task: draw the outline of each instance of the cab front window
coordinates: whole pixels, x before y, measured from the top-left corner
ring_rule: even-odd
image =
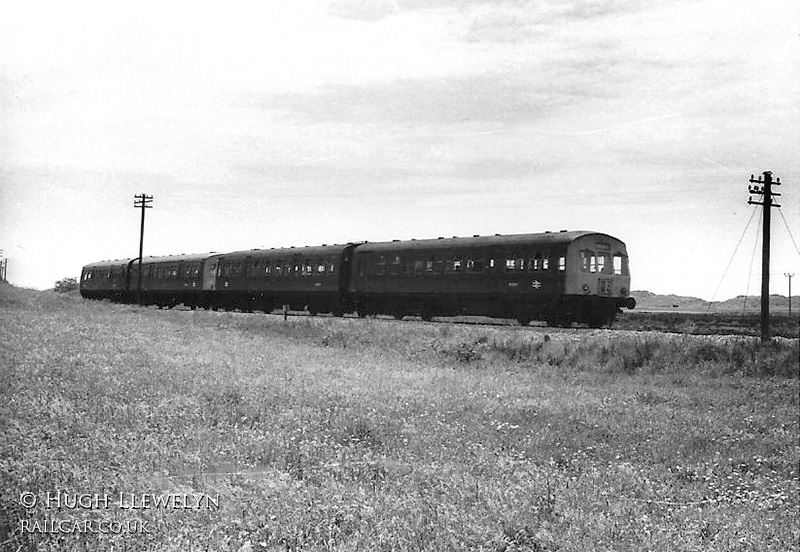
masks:
[[[609,273],[611,266],[611,257],[609,253],[604,253],[602,252],[597,254],[595,258],[596,270],[597,273]]]
[[[587,249],[580,251],[580,270],[583,272],[595,272],[595,256],[593,251]]]
[[[615,253],[613,256],[613,273],[616,275],[628,275],[628,268],[627,257],[620,253]]]

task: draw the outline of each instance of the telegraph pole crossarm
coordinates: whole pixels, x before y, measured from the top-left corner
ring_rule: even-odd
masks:
[[[751,196],[748,200],[748,204],[763,206],[763,230],[762,253],[762,276],[761,299],[761,339],[762,343],[770,342],[769,327],[769,278],[770,256],[770,240],[771,208],[781,206],[773,201],[773,197],[782,195],[772,191],[772,185],[781,185],[779,177],[773,182],[771,171],[766,171],[757,179],[751,174],[748,190]],[[762,196],[762,201],[754,201],[752,195]]]
[[[141,210],[140,241],[139,246],[137,284],[137,290],[136,297],[137,303],[141,303],[142,271],[143,241],[145,217],[145,210],[153,207],[152,206],[153,196],[142,193],[134,196],[134,207],[142,209]]]

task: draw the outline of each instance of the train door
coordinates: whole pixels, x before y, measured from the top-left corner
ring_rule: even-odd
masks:
[[[490,248],[486,250],[485,264],[486,278],[486,288],[489,294],[495,296],[506,292],[503,265],[505,257],[505,252],[498,248]]]
[[[202,289],[205,291],[216,291],[216,281],[220,257],[214,257],[206,260],[204,264]]]
[[[139,279],[139,258],[135,258],[128,262],[125,279],[125,292],[129,300],[133,300],[133,295],[136,293]]]
[[[338,288],[339,292],[345,292],[350,288],[351,282],[351,264],[353,255],[354,245],[350,245],[344,249],[340,256],[339,261]]]

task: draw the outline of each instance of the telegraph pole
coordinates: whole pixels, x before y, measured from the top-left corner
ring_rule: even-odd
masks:
[[[761,298],[761,342],[766,343],[770,341],[769,328],[769,278],[770,256],[770,236],[771,208],[781,206],[773,201],[773,197],[782,195],[772,191],[772,185],[780,185],[780,178],[773,182],[771,171],[766,171],[756,180],[752,174],[749,181],[752,185],[748,189],[751,194],[762,196],[762,201],[754,201],[751,195],[747,204],[763,205],[763,230],[762,253],[762,275]]]
[[[0,281],[7,282],[7,277],[6,273],[7,265],[7,260],[4,256],[4,251],[0,248]]]
[[[792,278],[795,274],[793,273],[784,273],[784,277],[785,276],[788,278],[789,284],[789,316],[791,317],[792,310],[791,307],[792,302],[791,283]]]
[[[145,210],[153,207],[152,206],[153,196],[142,193],[135,195],[134,207],[142,209],[141,210],[140,242],[139,247],[137,285],[137,303],[141,303],[142,270],[143,241],[145,218]]]

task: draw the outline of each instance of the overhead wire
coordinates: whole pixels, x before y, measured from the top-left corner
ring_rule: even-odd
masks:
[[[746,308],[747,300],[749,292],[749,287],[752,275],[753,262],[755,257],[758,244],[758,239],[760,235],[761,225],[759,224],[757,228],[756,238],[755,240],[748,273],[747,286],[743,297],[742,316],[744,316]],[[763,209],[759,211],[762,215],[759,218],[759,223],[763,215]]]
[[[739,238],[735,248],[719,282],[710,302],[708,304],[706,313],[708,313],[713,303],[729,269],[746,233],[750,226],[757,211],[759,211],[756,206],[752,211],[751,215],[742,233]]]
[[[796,251],[798,252],[798,255],[800,255],[800,248],[798,248],[798,246],[786,220],[784,215],[783,214],[782,209],[779,208],[778,211],[783,221],[792,242]]]

